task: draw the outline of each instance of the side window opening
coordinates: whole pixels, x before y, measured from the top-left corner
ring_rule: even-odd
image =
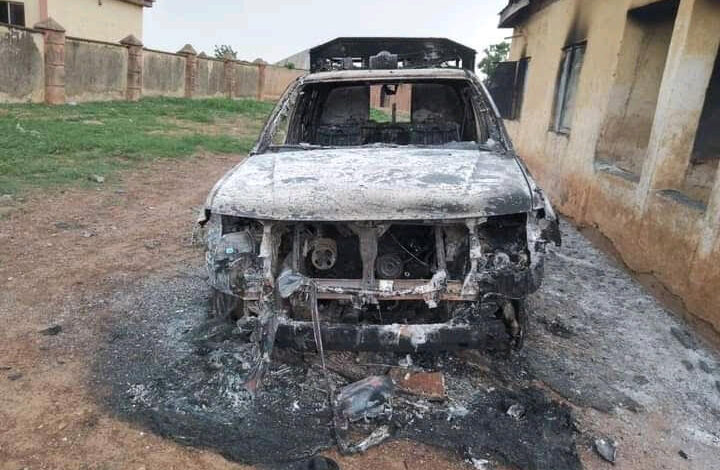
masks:
[[[585,56],[586,42],[581,43],[569,46],[564,49],[555,90],[553,113],[553,119],[551,125],[551,130],[560,133],[568,133],[570,132],[579,78]]]

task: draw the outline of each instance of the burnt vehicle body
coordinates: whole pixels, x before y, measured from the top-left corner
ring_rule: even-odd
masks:
[[[515,154],[497,111],[480,80],[468,69],[447,64],[474,67],[474,51],[451,41],[435,39],[397,40],[363,38],[333,41],[310,54],[314,70],[291,85],[276,106],[249,157],[226,174],[209,193],[201,223],[207,226],[207,266],[217,311],[232,314],[268,351],[275,342],[301,349],[337,349],[414,351],[482,347],[489,338],[507,334],[512,344],[521,346],[527,320],[522,301],[540,286],[546,245],[560,242],[557,219],[550,204]],[[396,104],[388,115],[371,108],[371,94],[397,97],[404,92],[407,113],[398,112]]]

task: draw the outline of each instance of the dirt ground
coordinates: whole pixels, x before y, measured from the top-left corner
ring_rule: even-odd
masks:
[[[124,175],[118,183],[99,185],[95,188],[33,195],[21,202],[10,202],[14,210],[0,222],[0,426],[0,469],[57,469],[247,468],[221,457],[212,447],[196,448],[156,435],[140,424],[110,411],[90,384],[96,382],[94,366],[107,340],[107,325],[118,319],[117,299],[151,277],[159,284],[181,273],[194,272],[202,265],[202,249],[192,243],[196,213],[212,185],[239,157],[206,155],[187,160],[156,163]],[[572,409],[578,430],[577,451],[585,469],[610,468],[592,451],[592,440],[605,435],[619,443],[617,469],[715,469],[720,461],[720,356],[675,315],[667,311],[621,268],[567,224],[563,227],[567,245],[549,257],[545,287],[532,300],[534,330],[517,368],[530,376],[533,384]],[[452,469],[473,468],[460,454],[401,438],[351,458],[328,452],[343,469]],[[479,375],[494,368],[493,360],[470,352],[464,357],[478,365]],[[58,324],[62,331],[43,331]]]

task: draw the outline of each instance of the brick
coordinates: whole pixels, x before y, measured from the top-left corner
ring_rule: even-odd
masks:
[[[416,372],[401,368],[392,368],[389,374],[398,390],[406,393],[423,397],[433,400],[444,400],[446,396],[444,376],[443,372]]]

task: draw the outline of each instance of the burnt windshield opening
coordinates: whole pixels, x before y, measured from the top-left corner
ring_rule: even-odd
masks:
[[[381,144],[396,145],[439,146],[458,143],[473,144],[486,141],[490,133],[485,125],[478,125],[471,84],[465,80],[429,80],[425,81],[342,82],[305,84],[299,92],[294,111],[288,114],[288,121],[280,139],[273,139],[276,147],[298,146],[341,147]]]

